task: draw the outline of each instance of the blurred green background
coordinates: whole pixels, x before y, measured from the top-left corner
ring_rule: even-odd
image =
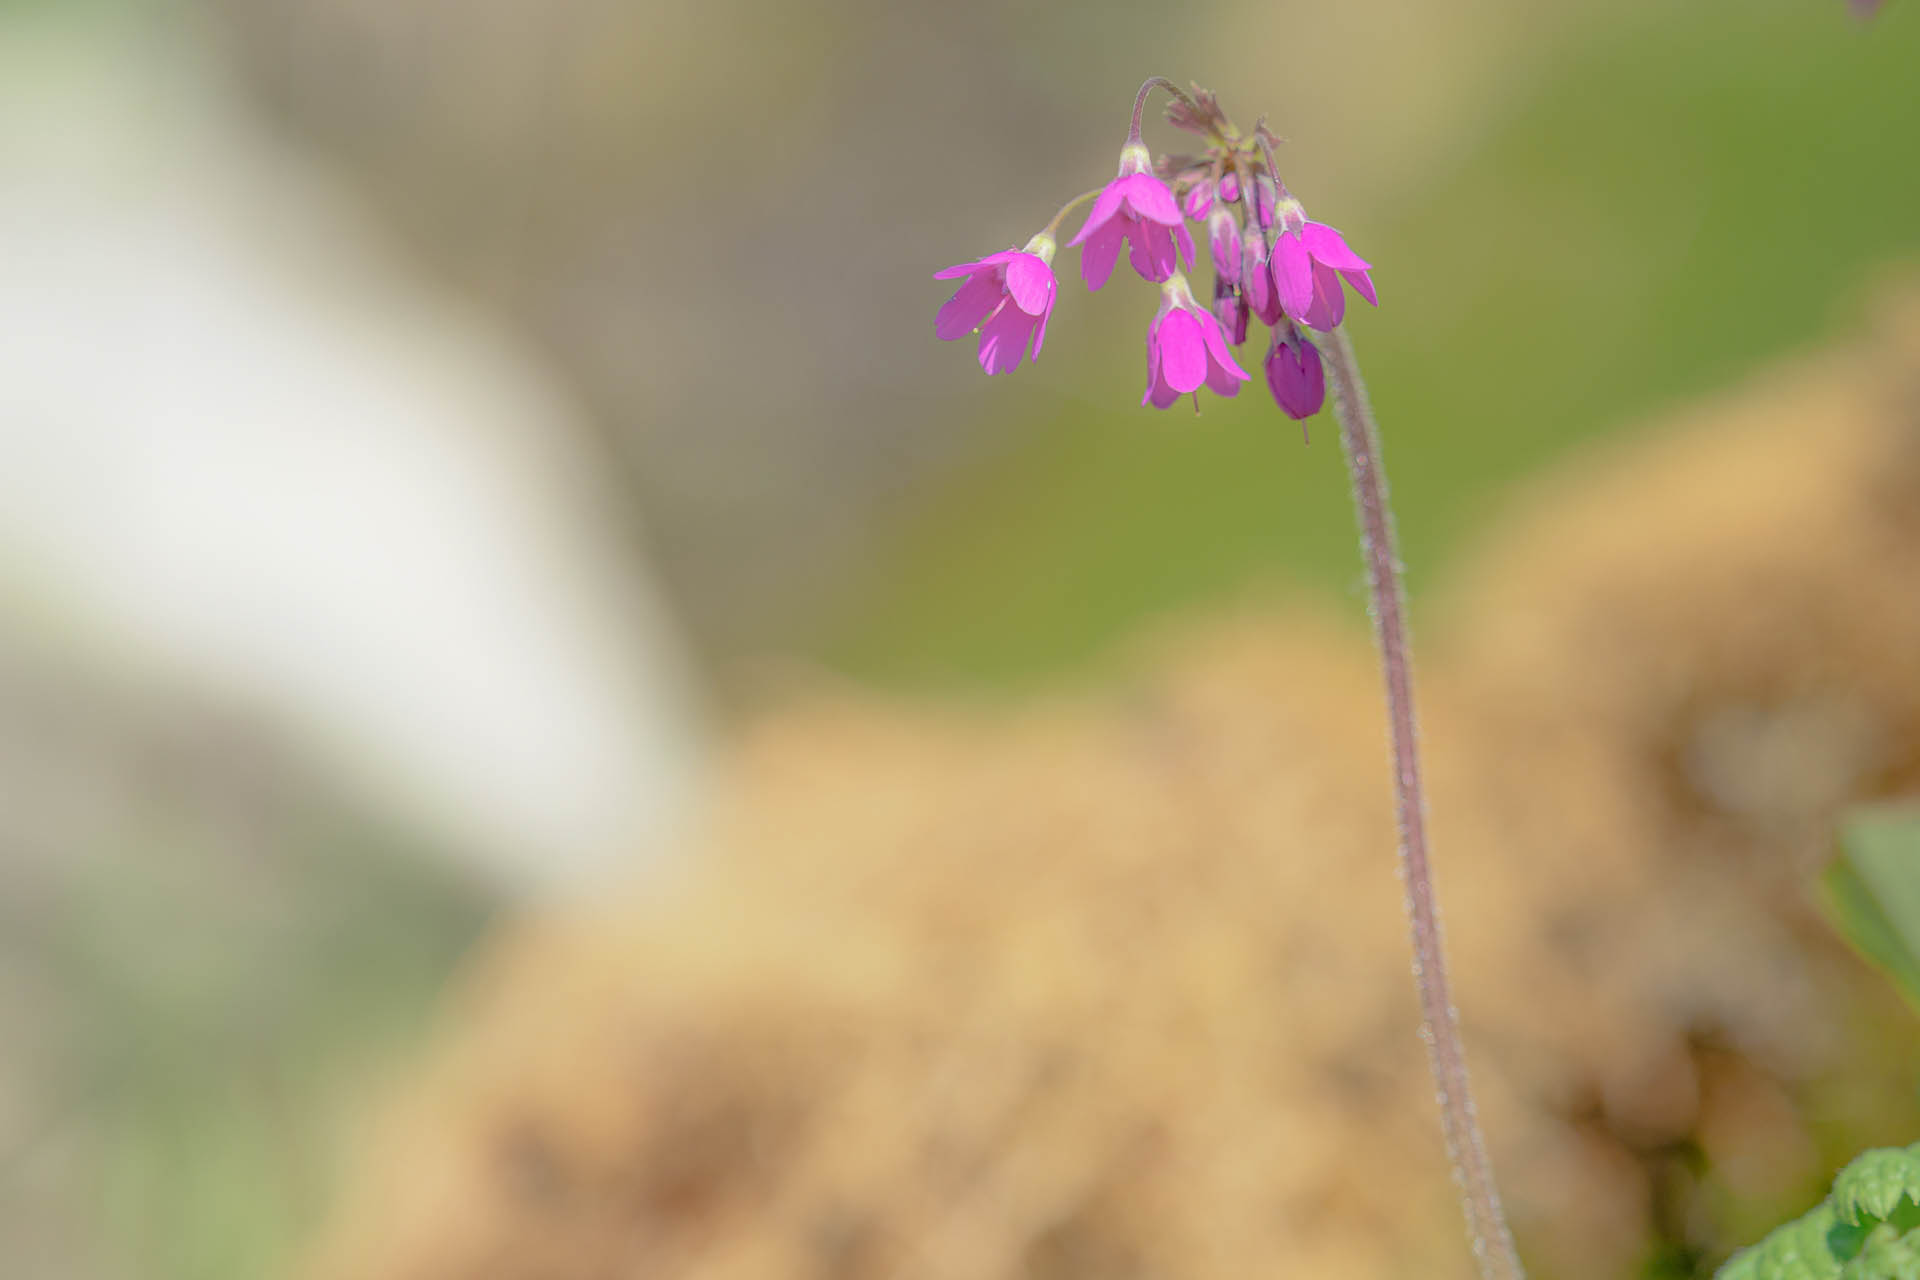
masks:
[[[1163,415],[1137,408],[1153,290],[1122,275],[1088,297],[1069,250],[1043,363],[988,384],[966,345],[934,341],[935,269],[1026,238],[1065,197],[1109,173],[1135,84],[1152,72],[1208,83],[1242,122],[1269,113],[1292,189],[1374,262],[1383,305],[1351,324],[1382,422],[1414,593],[1434,581],[1513,483],[1572,449],[1851,327],[1874,283],[1920,254],[1920,13],[1903,0],[1866,25],[1839,0],[1417,3],[936,5],[335,1],[15,2],[0,8],[0,37],[57,83],[66,59],[169,68],[387,228],[425,284],[504,331],[578,406],[579,455],[609,478],[608,514],[633,562],[657,569],[708,693],[724,707],[751,703],[755,662],[776,654],[885,686],[1004,692],[1071,675],[1159,616],[1304,582],[1362,607],[1343,470],[1328,420],[1307,446],[1260,392]],[[163,776],[108,834],[50,837],[51,856],[0,865],[0,949],[19,976],[2,992],[0,1218],[7,1275],[226,1280],[272,1273],[327,1204],[345,1114],[422,1031],[436,991],[512,889],[469,873],[451,836],[421,831],[286,742],[274,723],[245,717],[231,753],[257,766],[191,800]],[[33,727],[14,730],[22,753],[123,779],[202,757],[204,743],[158,738],[118,682],[19,660],[15,688],[71,687],[41,723],[97,725],[51,757]],[[148,158],[217,184],[217,152]],[[206,819],[264,795],[277,797],[253,827]]]

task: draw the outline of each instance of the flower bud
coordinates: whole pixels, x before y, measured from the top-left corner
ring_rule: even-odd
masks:
[[[1271,176],[1260,174],[1255,177],[1253,184],[1254,194],[1253,204],[1255,217],[1262,228],[1272,228],[1276,222],[1277,192]]]
[[[1290,418],[1303,420],[1317,413],[1325,402],[1325,377],[1322,358],[1315,345],[1290,321],[1276,328],[1264,368],[1267,382],[1277,404]]]
[[[1266,232],[1250,219],[1242,234],[1241,269],[1241,289],[1251,310],[1264,324],[1274,325],[1279,322],[1281,314],[1280,300],[1269,265]]]
[[[1237,286],[1225,275],[1216,274],[1214,285],[1213,314],[1219,322],[1229,343],[1234,346],[1240,346],[1245,340],[1248,332],[1249,312]]]
[[[1214,190],[1210,177],[1204,175],[1194,179],[1186,189],[1182,199],[1182,208],[1187,218],[1197,222],[1208,219],[1210,211],[1214,206]]]
[[[1238,281],[1241,275],[1241,247],[1239,222],[1224,205],[1216,204],[1207,217],[1211,256],[1216,272],[1230,281]]]

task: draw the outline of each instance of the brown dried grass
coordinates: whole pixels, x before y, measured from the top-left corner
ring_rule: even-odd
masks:
[[[793,699],[741,742],[686,884],[511,930],[465,986],[442,1046],[411,1084],[309,1273],[318,1280],[757,1280],[762,1277],[1112,1278],[1467,1275],[1407,982],[1376,680],[1365,636],[1308,608],[1222,620],[1167,639],[1134,685],[989,715],[828,694]],[[1910,1028],[1879,980],[1851,961],[1809,909],[1805,883],[1842,804],[1920,784],[1920,302],[1890,305],[1876,337],[1803,362],[1545,482],[1440,605],[1422,681],[1442,897],[1484,1116],[1525,1248],[1542,1275],[1624,1275],[1659,1238],[1719,1249],[1814,1184],[1837,1142],[1911,1137]]]

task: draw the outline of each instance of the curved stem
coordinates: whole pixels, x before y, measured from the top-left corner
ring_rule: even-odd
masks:
[[[1152,90],[1157,87],[1164,88],[1175,97],[1191,105],[1191,100],[1188,94],[1167,77],[1155,76],[1147,79],[1139,89],[1133,109],[1128,140],[1129,144],[1142,142],[1142,128],[1144,107]]]
[[[1043,234],[1050,236],[1057,235],[1060,224],[1070,212],[1079,206],[1098,197],[1104,188],[1095,188],[1078,195],[1061,207],[1044,229]]]
[[[1326,344],[1335,390],[1335,407],[1352,482],[1370,590],[1372,614],[1385,682],[1400,840],[1399,853],[1413,952],[1413,967],[1422,1015],[1422,1037],[1427,1045],[1449,1155],[1462,1200],[1476,1263],[1484,1280],[1522,1280],[1523,1273],[1503,1210],[1478,1124],[1457,1017],[1450,994],[1440,921],[1428,859],[1425,806],[1419,762],[1404,595],[1378,434],[1350,341],[1343,327],[1334,329]]]

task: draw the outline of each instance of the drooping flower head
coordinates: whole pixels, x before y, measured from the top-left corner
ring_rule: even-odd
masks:
[[[936,335],[943,340],[954,340],[979,330],[979,364],[990,375],[1013,370],[1025,353],[1037,361],[1058,288],[1050,265],[1056,246],[1052,236],[1044,232],[1032,238],[1024,249],[999,252],[936,272],[935,279],[967,278],[954,295],[941,307],[936,317]]]
[[[1335,228],[1307,220],[1301,203],[1290,198],[1282,200],[1277,211],[1280,229],[1271,252],[1271,266],[1280,309],[1300,323],[1322,331],[1330,331],[1344,319],[1346,303],[1342,279],[1371,304],[1377,305],[1377,296],[1370,277],[1370,264],[1358,256]]]
[[[1290,320],[1275,329],[1264,367],[1267,383],[1278,406],[1291,418],[1302,421],[1318,412],[1325,400],[1325,378],[1322,358],[1317,348]]]
[[[1332,331],[1345,319],[1347,286],[1377,305],[1370,267],[1332,226],[1311,221],[1276,172],[1275,150],[1280,141],[1261,118],[1247,131],[1230,122],[1215,96],[1197,86],[1189,93],[1156,76],[1140,88],[1115,178],[1068,200],[1024,249],[1001,252],[939,272],[937,278],[963,281],[938,312],[935,331],[945,340],[978,333],[980,365],[990,373],[1007,372],[1041,349],[1058,288],[1050,266],[1061,225],[1078,208],[1089,211],[1070,244],[1082,248],[1081,272],[1090,289],[1099,290],[1109,281],[1124,244],[1135,272],[1160,287],[1160,301],[1148,333],[1148,381],[1142,403],[1164,408],[1204,387],[1229,397],[1250,377],[1234,355],[1256,318],[1274,329],[1262,363],[1268,386],[1283,412],[1300,419],[1319,411],[1326,398],[1325,364],[1308,331]],[[1143,110],[1156,87],[1170,92],[1167,122],[1201,139],[1201,146],[1154,161],[1142,137]],[[1196,302],[1185,274],[1204,228],[1215,272],[1210,308]]]
[[[1190,267],[1195,249],[1181,212],[1165,182],[1155,175],[1147,148],[1134,140],[1122,148],[1118,175],[1100,192],[1084,225],[1069,244],[1083,245],[1082,276],[1091,290],[1099,290],[1109,278],[1123,240],[1128,241],[1130,262],[1143,278],[1156,283],[1170,279],[1182,262]]]
[[[1241,382],[1249,381],[1251,376],[1238,366],[1223,337],[1218,321],[1195,301],[1185,277],[1177,273],[1161,285],[1161,304],[1148,332],[1148,384],[1141,403],[1167,409],[1183,395],[1195,393],[1203,385],[1223,396],[1236,396]]]

